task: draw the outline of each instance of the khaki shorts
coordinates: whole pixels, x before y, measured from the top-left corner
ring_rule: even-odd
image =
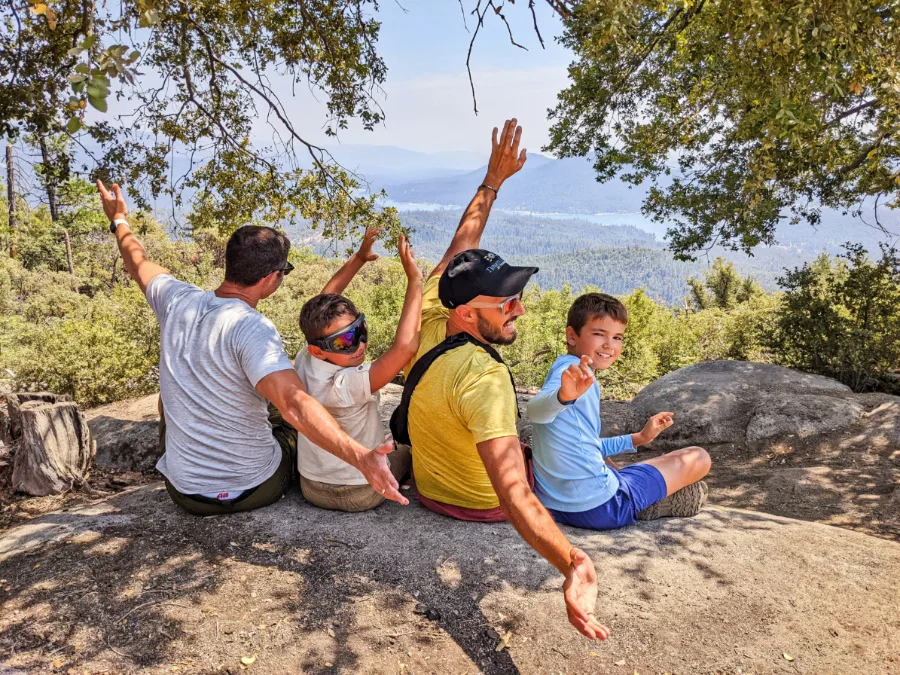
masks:
[[[336,485],[310,480],[300,475],[300,485],[304,498],[314,505],[325,509],[349,512],[359,512],[373,509],[385,501],[385,497],[378,493],[369,485]],[[409,446],[397,444],[389,456],[391,472],[399,482],[408,475],[411,464],[411,450]]]

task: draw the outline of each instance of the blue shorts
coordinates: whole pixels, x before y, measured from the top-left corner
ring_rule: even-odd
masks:
[[[586,529],[602,530],[618,528],[636,523],[638,512],[667,497],[667,487],[663,476],[659,470],[652,465],[639,463],[627,466],[619,470],[609,467],[619,480],[619,487],[616,493],[607,501],[599,506],[585,512],[565,512],[547,509],[558,523]]]

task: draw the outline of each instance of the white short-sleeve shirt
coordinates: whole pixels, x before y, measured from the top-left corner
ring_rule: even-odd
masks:
[[[292,368],[275,325],[242,300],[217,297],[213,291],[206,291],[165,274],[154,278],[147,287],[146,296],[159,321],[161,332],[160,357],[160,388],[166,423],[166,451],[157,464],[157,469],[183,494],[199,494],[239,491],[255,487],[273,475],[281,462],[281,451],[273,436],[268,417],[268,402],[255,388],[259,380],[271,373]]]
[[[367,448],[371,449],[385,442],[385,434],[380,415],[380,396],[378,392],[372,393],[369,376],[370,364],[344,368],[314,357],[304,348],[296,355],[295,368],[308,393],[325,407],[346,433]],[[298,433],[298,469],[301,475],[310,480],[336,485],[363,485],[368,482],[359,471],[342,460],[321,448],[302,435]]]

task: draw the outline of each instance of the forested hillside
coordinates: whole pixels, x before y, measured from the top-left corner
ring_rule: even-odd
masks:
[[[758,247],[752,255],[715,248],[694,262],[678,261],[655,236],[635,226],[623,225],[604,225],[574,216],[570,218],[518,215],[496,210],[491,215],[482,243],[485,248],[498,252],[518,264],[538,265],[542,270],[537,280],[543,288],[560,289],[565,285],[577,288],[592,285],[613,293],[627,293],[643,287],[649,295],[670,304],[680,304],[688,290],[686,278],[706,270],[715,258],[720,256],[734,262],[741,274],[753,276],[767,291],[775,291],[785,270],[812,260],[824,250],[835,255],[844,249],[837,245],[840,228],[832,227],[823,232],[833,244],[802,242],[797,245],[781,247]],[[400,211],[400,219],[404,226],[413,230],[412,239],[416,253],[420,259],[434,263],[439,260],[459,222],[461,209]],[[302,226],[288,230],[292,240],[326,256],[344,255],[346,243],[324,241],[316,231]]]

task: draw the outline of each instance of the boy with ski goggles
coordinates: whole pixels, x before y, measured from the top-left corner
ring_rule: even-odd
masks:
[[[408,242],[402,236],[399,245],[399,257],[407,277],[407,289],[394,343],[386,353],[370,364],[364,363],[369,339],[366,318],[342,292],[365,264],[379,257],[371,251],[379,230],[369,229],[359,250],[344,264],[318,295],[306,302],[300,313],[300,326],[308,344],[296,355],[295,368],[307,391],[329,411],[347,434],[359,441],[379,441],[373,447],[384,443],[385,435],[381,420],[379,390],[395,378],[418,351],[420,339],[422,288],[422,276]],[[369,486],[359,471],[317,446],[301,435],[298,439],[298,467],[302,492],[308,501],[319,507],[350,512],[368,510],[379,505],[385,498]],[[409,471],[411,461],[409,446],[399,446],[388,456],[392,472],[399,482]]]

